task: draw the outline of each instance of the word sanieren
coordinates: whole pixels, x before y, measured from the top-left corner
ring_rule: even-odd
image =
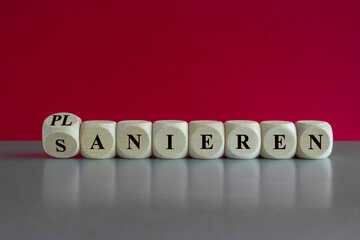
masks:
[[[116,122],[112,121],[88,121],[82,122],[78,116],[70,113],[56,113],[46,118],[43,123],[42,134],[43,147],[46,153],[56,158],[71,158],[79,153],[86,158],[97,159],[112,158],[118,156],[122,158],[150,158],[153,154],[155,158],[172,159],[183,158],[188,156],[200,159],[210,159],[219,158],[224,155],[229,158],[240,159],[251,159],[259,156],[272,159],[288,159],[295,156],[308,159],[320,159],[328,157],[331,153],[333,146],[333,135],[331,125],[324,121],[314,121],[304,120],[294,123],[287,121],[264,121],[260,123],[254,121],[234,120],[223,123],[219,121],[207,121],[203,120],[190,122],[174,120],[164,120],[155,122],[134,120]]]

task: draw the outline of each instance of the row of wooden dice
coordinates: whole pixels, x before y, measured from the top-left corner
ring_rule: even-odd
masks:
[[[112,158],[118,155],[123,158],[147,158],[153,156],[159,158],[173,159],[186,157],[188,155],[193,158],[206,159],[219,158],[224,155],[229,158],[242,159],[249,159],[259,157],[277,159],[286,159],[291,158],[295,155],[300,158],[319,159],[328,157],[332,151],[333,143],[332,127],[325,121],[299,121],[294,124],[287,121],[264,121],[260,123],[253,121],[234,120],[223,123],[219,121],[191,121],[188,125],[187,121],[167,120],[153,122],[133,120],[116,122],[112,121],[88,121],[82,122],[78,116],[70,113],[57,113],[45,118],[43,125],[42,139],[45,152],[56,158],[70,158],[81,152],[82,157],[96,159]]]

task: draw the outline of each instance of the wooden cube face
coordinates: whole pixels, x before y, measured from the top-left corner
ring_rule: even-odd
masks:
[[[230,158],[241,159],[249,159],[256,158],[260,154],[261,142],[261,138],[260,125],[255,121],[249,121],[236,120],[232,121],[228,121],[224,123],[225,129],[225,153],[226,157]]]
[[[42,139],[43,147],[46,153],[56,158],[70,158],[78,154],[80,150],[79,129],[80,129],[81,119],[75,115],[70,113],[58,113],[51,115],[44,120],[42,130]]]
[[[186,121],[168,120],[161,121],[157,121],[153,123],[153,153],[155,157],[160,158],[165,158],[172,159],[183,158],[187,156],[188,152],[188,124]]]
[[[117,127],[116,133],[117,143],[117,152],[120,157],[125,158],[146,158],[151,157],[152,153],[152,123],[148,121],[136,120],[130,120],[128,121],[122,121],[118,122]]]
[[[116,156],[116,141],[115,137],[116,131],[116,122],[112,121],[86,121],[81,124],[80,135],[81,153],[83,157],[93,159],[99,159],[112,158]]]
[[[203,120],[205,121],[193,121],[189,123],[189,155],[194,158],[204,159],[208,159],[219,158],[223,156],[224,152],[225,141],[224,134],[224,126],[222,122],[216,121],[209,121]]]
[[[297,136],[298,141],[297,146],[296,156],[301,158],[312,159],[320,159],[328,157],[331,154],[333,146],[333,136],[332,129],[329,123],[322,121],[314,121],[305,120],[296,122]]]
[[[292,122],[284,121],[264,121],[260,123],[261,129],[262,143],[260,156],[264,158],[277,159],[287,159],[291,158],[295,155],[297,144],[296,130],[295,126]]]

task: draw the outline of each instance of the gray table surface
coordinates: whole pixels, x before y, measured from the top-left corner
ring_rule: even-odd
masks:
[[[213,160],[182,159],[177,160],[143,159],[138,160],[118,159],[101,160],[69,159],[62,160],[49,158],[42,150],[41,142],[0,142],[0,239],[82,239],[86,240],[99,239],[208,239],[360,239],[360,142],[335,142],[333,154],[327,159],[319,160],[267,160],[263,159],[245,160],[217,159]]]

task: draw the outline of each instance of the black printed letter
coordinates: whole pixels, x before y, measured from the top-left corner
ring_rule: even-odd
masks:
[[[55,122],[59,121],[63,118],[62,117],[61,115],[55,115],[57,114],[53,115],[53,118],[51,123],[50,126],[55,126]],[[62,123],[61,126],[71,126],[72,122],[68,123],[68,124],[66,123],[68,118],[71,115],[64,115],[64,118]]]
[[[105,149],[103,146],[101,141],[98,135],[96,135],[96,137],[90,149],[94,149],[94,146],[97,145],[98,147],[98,149]]]
[[[172,136],[174,135],[167,135],[168,137],[168,148],[166,149],[173,149],[172,146]]]
[[[310,139],[310,145],[309,149],[313,149],[312,146],[312,141],[316,142],[315,143],[319,148],[320,150],[321,148],[321,143],[322,135],[319,135],[320,140],[319,138],[319,140],[317,139],[316,138],[314,135],[309,135]]]
[[[57,139],[55,143],[57,143],[55,144],[61,148],[62,149],[56,148],[57,153],[58,152],[64,152],[66,150],[66,146],[63,144],[65,144],[64,139]]]
[[[63,118],[59,115],[53,115],[53,118],[51,123],[50,126],[54,126],[56,121],[62,120],[60,119]]]
[[[130,140],[134,143],[137,148],[140,149],[140,140],[141,134],[137,134],[138,138],[138,140],[136,140],[134,136],[130,134],[128,134],[129,139],[128,144],[128,148],[126,149],[132,149],[130,145]]]
[[[213,145],[209,146],[211,147],[206,147],[207,143],[208,145],[211,138],[212,140],[212,135],[210,134],[201,134],[202,138],[202,145],[201,149],[213,149]],[[210,137],[207,139],[205,138]]]
[[[282,145],[282,140],[285,139],[285,135],[274,135],[275,139],[275,145],[274,149],[285,149],[286,147],[286,143],[283,147],[279,146]],[[281,136],[283,139],[280,139]]]
[[[64,115],[64,119],[62,125],[63,126],[71,126],[72,122],[71,122],[67,124],[66,125],[67,118],[68,120],[69,115]]]
[[[247,142],[249,139],[250,138],[246,135],[237,135],[238,139],[238,145],[237,149],[243,149],[241,145],[242,143],[246,149],[250,149],[250,148],[247,143]],[[242,142],[241,139],[243,136],[244,138],[244,139]]]

